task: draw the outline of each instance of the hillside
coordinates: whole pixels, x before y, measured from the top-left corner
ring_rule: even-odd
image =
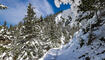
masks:
[[[44,18],[42,16],[39,18],[36,17],[36,13],[35,13],[31,4],[29,4],[27,9],[27,13],[23,20],[18,24],[14,26],[10,25],[10,27],[7,27],[7,23],[5,21],[4,24],[0,26],[0,60],[105,60],[105,1],[103,0],[55,0],[55,5],[59,8],[61,4],[70,4],[71,8],[67,10],[65,10],[56,14],[50,15]]]
[[[87,8],[83,8],[80,10],[81,9],[77,7],[81,6],[79,7],[84,6],[85,6],[85,3],[86,2],[89,4],[90,3],[93,1],[94,2],[93,0],[89,1],[86,1],[85,0],[84,5],[82,5],[84,0],[62,0],[58,1],[60,0],[55,0],[55,4],[58,8],[60,5],[59,3],[62,3],[67,4],[67,3],[71,4],[71,9],[69,10],[67,10],[57,16],[55,20],[57,21],[57,23],[62,21],[62,16],[63,17],[67,20],[69,19],[66,19],[70,17],[72,18],[68,20],[70,21],[68,25],[70,26],[68,31],[73,33],[69,35],[72,37],[66,45],[64,45],[60,48],[54,48],[49,50],[40,60],[105,60],[105,30],[104,32],[105,28],[105,9],[100,10],[99,8],[95,13],[95,10],[94,10],[90,12],[90,10],[84,10]],[[92,5],[88,6],[88,9],[90,6]],[[64,26],[66,23],[65,21]],[[79,9],[79,12],[76,11],[78,11]],[[59,18],[60,16],[61,18]]]
[[[37,60],[43,56],[49,49],[53,48],[57,47],[55,48],[62,46],[60,45],[65,44],[69,41],[65,41],[65,43],[62,43],[61,39],[62,41],[61,37],[66,37],[64,38],[69,39],[68,36],[70,36],[66,33],[62,32],[62,24],[58,23],[60,24],[56,24],[55,18],[58,14],[62,13],[60,11],[59,13],[52,15],[48,16],[45,18],[39,17],[41,18],[39,18],[32,16],[32,18],[28,17],[26,17],[24,18],[24,22],[20,22],[19,24],[14,26],[10,25],[9,29],[7,26],[7,24],[5,21],[4,24],[0,26],[0,60],[35,60],[33,59]],[[65,31],[68,29],[63,30]]]

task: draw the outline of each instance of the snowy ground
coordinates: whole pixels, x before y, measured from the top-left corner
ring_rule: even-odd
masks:
[[[80,29],[74,33],[74,34],[70,40],[70,42],[65,45],[61,48],[54,48],[48,51],[40,60],[105,60],[105,16],[104,16],[101,18],[100,18],[99,22],[97,19],[95,14],[92,18],[87,20],[87,19],[82,20],[84,21],[79,22],[78,27],[79,25]],[[60,7],[60,4],[63,3],[70,3],[71,5],[71,9],[65,11],[57,16],[55,20],[57,23],[62,21],[61,17],[62,15],[62,17],[67,19],[68,16],[71,16],[72,18],[71,22],[67,25],[70,25],[70,27],[77,27],[74,25],[77,25],[78,22],[74,20],[79,19],[79,17],[77,16],[81,15],[81,13],[80,13],[76,15],[74,14],[76,14],[76,10],[73,10],[78,8],[73,8],[75,5],[75,7],[79,5],[79,1],[81,0],[75,0],[75,3],[69,1],[72,1],[70,0],[55,0],[55,3],[57,7]],[[82,18],[83,17],[89,13],[87,11],[86,13],[82,14]],[[69,28],[71,29],[73,28]]]

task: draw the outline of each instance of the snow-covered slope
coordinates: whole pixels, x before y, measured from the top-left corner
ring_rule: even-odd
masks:
[[[56,49],[52,49],[48,52],[44,58],[44,60],[101,60],[105,59],[105,38],[103,37],[105,37],[104,33],[105,35],[104,29],[105,31],[105,24],[102,26],[97,28],[99,29],[92,32],[89,31],[88,33],[84,34],[84,31],[80,29],[78,32],[76,32],[72,40],[70,40],[70,42],[64,46],[62,47],[64,48]],[[90,35],[90,34],[94,34],[94,36],[93,36],[90,38],[89,39]]]
[[[90,28],[88,32],[85,32],[83,28],[80,28],[79,31],[75,32],[74,36],[73,37],[68,44],[67,44],[61,48],[57,49],[52,49],[48,51],[48,54],[47,52],[44,58],[44,60],[104,60],[105,58],[105,22],[104,18],[100,24],[99,22],[99,26],[94,26],[96,27],[92,28],[92,31]],[[88,24],[91,20],[93,22],[95,22],[91,24],[90,27],[94,25],[96,20],[95,18],[94,19],[90,19],[88,22],[87,20]],[[88,25],[87,23],[86,28]]]
[[[40,20],[35,21],[35,25],[30,25],[32,29],[29,30],[33,32],[27,33],[23,33],[29,31],[25,29],[25,25],[21,25],[21,27],[17,26],[14,27],[14,30],[10,30],[10,33],[9,30],[5,27],[7,26],[1,26],[0,33],[0,35],[3,37],[0,37],[1,43],[3,38],[5,41],[3,42],[7,41],[6,38],[10,39],[12,41],[6,45],[5,44],[1,44],[0,47],[0,60],[39,60],[37,59],[42,60],[105,60],[105,11],[104,9],[100,11],[102,12],[97,11],[94,11],[92,13],[89,11],[88,10],[83,13],[84,12],[80,11],[78,13],[78,6],[80,5],[81,1],[82,0],[55,0],[55,3],[57,7],[60,7],[61,2],[62,3],[67,4],[67,3],[71,4],[71,9],[66,10],[61,13],[59,13],[56,17],[56,14],[48,17],[43,20],[43,18],[39,19]],[[43,57],[41,56],[45,53],[46,53]],[[55,22],[54,20],[55,17]],[[33,19],[32,22],[34,21]],[[96,13],[97,12],[97,15]],[[57,48],[54,48],[55,47]]]
[[[62,16],[65,20],[63,21],[70,20],[69,25],[68,23],[69,27],[69,31],[72,32],[73,32],[73,31],[75,27],[79,27],[73,34],[72,36],[71,34],[72,37],[69,42],[70,43],[68,43],[62,47],[60,48],[54,48],[49,50],[40,60],[105,60],[105,16],[103,15],[101,14],[103,13],[98,13],[98,16],[101,16],[101,18],[97,19],[97,17],[94,13],[94,16],[92,18],[88,19],[84,19],[81,21],[79,22],[78,20],[81,18],[78,16],[83,15],[80,17],[83,17],[89,14],[89,12],[88,11],[84,13],[80,12],[82,13],[77,13],[78,8],[72,8],[68,10],[66,10],[57,16],[55,20],[57,23],[60,22],[62,22],[63,18],[62,20]],[[70,3],[71,5],[71,7],[76,6],[78,6],[80,2],[78,1],[80,0],[76,0],[70,1],[72,0],[55,0],[55,3],[58,8],[62,2],[65,3]],[[69,16],[73,19],[68,19],[68,17]],[[62,23],[64,24],[63,27],[65,27],[65,23],[67,22]],[[75,2],[73,4],[73,1]],[[75,9],[77,10],[74,10]]]

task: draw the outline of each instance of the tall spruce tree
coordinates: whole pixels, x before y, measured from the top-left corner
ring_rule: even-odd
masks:
[[[5,20],[3,26],[6,27],[7,23]]]
[[[4,22],[3,26],[6,31],[8,27],[7,26],[7,21],[4,21]]]
[[[10,24],[9,29],[9,31],[12,31],[13,30],[13,26],[14,25]]]
[[[4,21],[3,28],[4,30],[2,34],[5,35],[7,31],[7,23],[8,22]]]
[[[25,18],[24,19],[24,24],[25,28],[24,33],[27,34],[31,33],[32,31],[31,32],[32,27],[33,23],[32,25],[32,20],[34,20],[36,16],[35,17],[35,12],[34,11],[31,3],[29,3],[27,10],[27,14]]]
[[[35,15],[35,12],[34,11],[31,3],[29,3],[27,10],[27,14],[25,18],[24,19],[25,22],[30,23],[31,20],[34,19]]]

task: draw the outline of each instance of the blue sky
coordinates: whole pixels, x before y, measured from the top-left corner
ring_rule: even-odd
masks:
[[[4,21],[7,21],[8,24],[12,24],[13,25],[18,24],[18,22],[22,21],[22,20],[26,14],[27,8],[29,2],[32,3],[33,7],[35,7],[35,9],[34,9],[38,17],[39,16],[41,15],[45,17],[46,16],[50,14],[54,14],[60,11],[70,8],[70,5],[64,5],[62,4],[60,8],[57,8],[54,3],[54,0],[0,0],[0,3],[5,5],[9,7],[8,8],[7,10],[0,10],[0,24],[3,24]]]

